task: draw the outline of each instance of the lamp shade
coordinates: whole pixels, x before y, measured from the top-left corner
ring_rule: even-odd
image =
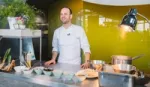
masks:
[[[132,27],[135,31],[135,29],[137,22],[136,13],[137,15],[137,10],[132,8],[127,15],[124,16],[122,20],[121,25],[126,25]]]

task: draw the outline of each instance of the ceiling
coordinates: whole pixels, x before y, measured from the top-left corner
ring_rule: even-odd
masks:
[[[96,10],[96,12],[101,12],[99,13],[106,15],[106,17],[108,13],[106,13],[106,10],[110,13],[111,13],[113,17],[116,16],[118,18],[122,18],[122,16],[120,17],[118,17],[118,13],[122,15],[126,14],[129,10],[131,8],[137,8],[139,13],[140,13],[146,16],[147,17],[150,17],[149,14],[150,16],[150,13],[148,11],[150,7],[150,5],[146,5],[132,6],[120,6],[106,5],[102,5],[98,4],[98,2],[97,3],[97,4],[88,3],[88,1],[98,1],[101,2],[106,0],[84,0],[82,1],[85,1],[86,5],[83,7],[89,9],[93,8],[92,9],[92,10]],[[49,6],[55,3],[61,1],[59,0],[27,0],[26,2],[30,5],[32,5],[39,9],[45,10],[43,11],[46,13],[46,15],[49,7]],[[150,1],[148,0],[143,0],[146,1]],[[119,0],[114,0],[117,1]],[[105,11],[103,11],[104,9]],[[108,16],[110,16],[109,14]],[[147,18],[149,19],[150,19],[150,18]],[[107,0],[108,1],[110,0]]]
[[[117,6],[125,6],[138,5],[145,5],[150,4],[150,0],[82,0],[86,2],[93,3],[103,5]]]
[[[100,14],[105,16],[109,18],[113,18],[118,19],[122,18],[122,16],[126,14],[131,8],[136,8],[138,12],[139,13],[149,18],[147,19],[150,19],[150,12],[149,11],[150,5],[143,5],[129,6],[117,6],[103,5],[96,4],[92,3],[84,2],[84,9],[88,9],[94,11],[94,12],[98,12]],[[144,19],[142,17],[138,17],[138,19]]]

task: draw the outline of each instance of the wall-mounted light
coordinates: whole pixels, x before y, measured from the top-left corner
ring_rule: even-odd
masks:
[[[139,13],[137,11],[135,8],[131,8],[130,10],[123,18],[120,25],[119,24],[120,29],[124,29],[122,30],[129,32],[134,31],[137,23],[137,20],[136,15],[138,15],[145,19],[146,19],[146,20],[149,24],[150,25],[150,23],[148,19],[146,17]],[[149,26],[149,27],[150,27],[150,26]]]
[[[124,28],[126,32],[127,31],[131,31],[135,30],[136,24],[137,24],[137,20],[136,16],[137,14],[137,10],[133,8],[129,10],[131,11],[127,12],[129,13],[125,15],[122,20],[120,26],[120,28]]]
[[[131,8],[129,12],[124,16],[119,26],[119,30],[121,31],[120,34],[121,38],[123,39],[127,38],[126,37],[127,32],[133,32],[135,29],[137,22],[136,14],[137,15],[138,15],[145,19],[146,19],[146,20],[149,24],[150,25],[150,23],[148,19],[144,16],[137,12],[138,11],[134,8]],[[148,27],[150,28],[150,26]]]

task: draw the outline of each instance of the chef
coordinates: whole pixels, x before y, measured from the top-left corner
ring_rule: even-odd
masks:
[[[54,31],[54,33],[52,43],[53,50],[52,51],[52,57],[50,61],[45,62],[45,65],[56,64],[56,59],[59,54],[58,61],[58,63],[63,63],[80,65],[82,66],[80,67],[84,68],[88,68],[90,64],[89,63],[90,57],[91,51],[90,53],[90,48],[88,40],[83,28],[81,26],[75,25],[71,23],[72,17],[72,11],[71,9],[67,7],[63,7],[60,12],[60,19],[62,23],[62,26],[61,26]],[[82,65],[81,64],[81,49],[82,49],[84,53],[85,61]]]

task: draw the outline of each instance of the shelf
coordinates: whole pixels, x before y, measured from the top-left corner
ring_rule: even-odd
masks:
[[[12,38],[19,37],[33,37],[31,38],[37,37],[41,37],[41,30],[34,30],[26,29],[22,30],[20,29],[16,30],[6,29],[0,29],[0,35],[4,37],[8,37]]]

